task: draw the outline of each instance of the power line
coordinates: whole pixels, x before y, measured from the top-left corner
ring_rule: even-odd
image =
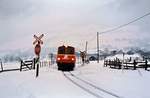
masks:
[[[115,31],[126,26],[135,22],[145,17],[150,15],[150,12],[146,14],[133,20],[129,22],[119,26],[115,28],[104,31],[103,32],[99,32],[99,34],[101,34]],[[96,36],[93,36],[92,38],[88,40],[88,42],[92,42],[95,38],[96,40]]]
[[[150,15],[150,12],[146,14],[133,20],[129,22],[119,26],[115,28],[111,29],[101,32],[98,33],[101,34],[115,31],[126,26],[131,24],[145,17]],[[95,38],[96,40],[96,36],[93,36],[92,38],[88,40],[89,43],[93,41]]]
[[[133,20],[129,22],[119,26],[115,28],[111,29],[101,32],[99,33],[101,34],[115,31],[126,26],[139,20],[145,17],[150,15],[150,12],[146,14]]]

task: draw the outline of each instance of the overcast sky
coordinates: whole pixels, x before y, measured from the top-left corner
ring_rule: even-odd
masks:
[[[96,47],[96,32],[101,32],[118,26],[128,22],[149,12],[150,12],[150,0],[0,0],[0,42],[1,48],[0,46],[0,51],[4,50],[19,49],[27,49],[33,47],[32,42],[34,41],[33,36],[35,34],[39,35],[43,33],[45,35],[43,39],[44,43],[43,47],[56,47],[63,44],[69,45],[73,45],[79,49],[83,49],[85,45],[85,41],[89,41],[89,49],[92,49]],[[108,33],[100,35],[102,47],[106,47],[110,48],[114,47],[125,48],[123,47],[133,46],[148,47],[150,44],[150,16],[148,16],[128,26],[113,32]]]

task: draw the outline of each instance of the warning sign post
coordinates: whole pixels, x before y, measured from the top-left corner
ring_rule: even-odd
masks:
[[[39,74],[39,70],[40,56],[41,48],[41,44],[43,44],[43,41],[41,40],[44,35],[44,34],[40,35],[39,37],[35,35],[33,37],[35,38],[35,42],[34,40],[33,45],[35,45],[34,51],[36,56],[36,63],[35,61],[36,65],[36,76],[37,78]]]

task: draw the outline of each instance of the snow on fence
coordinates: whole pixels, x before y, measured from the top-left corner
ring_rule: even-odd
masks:
[[[149,69],[147,68],[150,67],[149,63],[148,65],[148,60],[147,59],[144,61],[138,61],[134,60],[130,62],[125,61],[127,62],[122,61],[117,58],[117,59],[112,60],[108,59],[110,60],[104,60],[104,67],[110,66],[109,67],[111,68],[122,69],[120,68],[127,69],[133,68],[131,69],[136,70],[136,68],[145,68],[145,70]]]
[[[108,67],[112,68],[116,68],[121,69],[121,65],[122,67],[121,63],[123,63],[118,59],[114,60],[105,60],[104,63],[104,67],[110,66]]]

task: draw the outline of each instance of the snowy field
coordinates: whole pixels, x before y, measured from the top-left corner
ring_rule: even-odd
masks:
[[[40,73],[38,78],[35,77],[35,72],[34,70],[26,71],[21,71],[23,72],[18,71],[4,72],[0,73],[0,98],[150,98],[150,92],[149,94],[150,88],[149,89],[150,77],[150,72],[143,69],[131,70],[125,70],[111,69],[108,67],[103,67],[103,63],[102,61],[98,64],[95,62],[90,62],[90,64],[85,65],[81,67],[76,67],[75,70],[70,73],[68,72],[62,72],[57,70],[57,66],[55,65],[49,66],[51,67],[46,67],[40,68]],[[4,65],[4,68],[19,68],[21,64],[17,63],[11,63]]]

